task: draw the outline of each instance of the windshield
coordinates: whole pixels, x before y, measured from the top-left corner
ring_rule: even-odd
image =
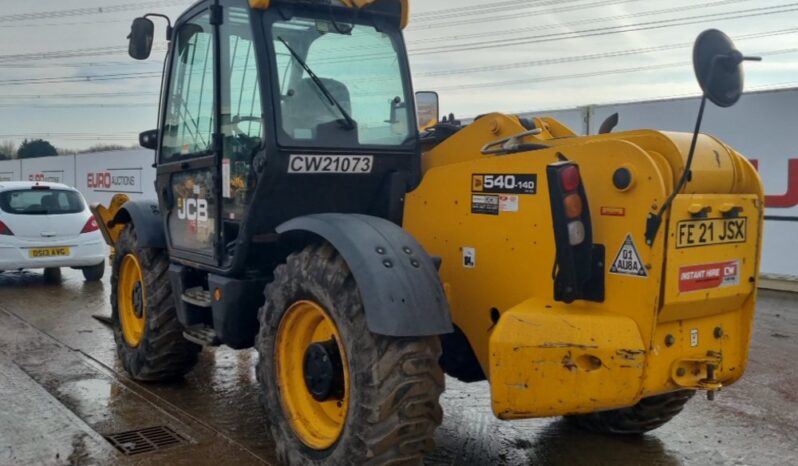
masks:
[[[21,215],[49,215],[82,213],[85,207],[81,195],[74,191],[43,189],[35,189],[33,190],[21,190],[7,191],[0,193],[0,209],[7,213]]]
[[[346,23],[297,17],[288,20],[279,19],[272,24],[271,33],[276,53],[276,63],[280,103],[279,118],[282,131],[278,131],[281,145],[291,145],[329,147],[398,146],[408,141],[414,128],[410,122],[411,114],[407,111],[408,89],[403,79],[400,32],[381,31],[371,25]]]

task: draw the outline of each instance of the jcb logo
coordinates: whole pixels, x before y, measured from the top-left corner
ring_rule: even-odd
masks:
[[[472,191],[476,192],[480,192],[484,190],[484,176],[480,175],[473,175],[472,180]]]
[[[208,213],[208,202],[204,199],[196,199],[190,198],[188,199],[178,198],[178,218],[181,220],[185,220],[203,222],[207,222],[209,218]]]

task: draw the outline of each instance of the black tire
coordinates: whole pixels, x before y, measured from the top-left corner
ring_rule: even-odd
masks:
[[[44,268],[44,280],[49,283],[61,283],[62,279],[61,269],[57,267],[50,268]]]
[[[167,252],[159,249],[138,247],[134,225],[128,224],[121,233],[115,247],[115,252],[112,268],[112,289],[111,298],[113,327],[118,356],[124,368],[133,379],[141,381],[165,381],[177,379],[189,372],[195,365],[202,347],[190,342],[183,337],[183,328],[178,320],[171,286],[167,273],[169,265]],[[135,348],[129,345],[123,335],[119,313],[119,303],[118,299],[120,266],[124,257],[129,254],[135,255],[141,265],[144,291],[146,305],[144,306],[145,326],[140,343]]]
[[[589,431],[608,434],[624,434],[629,435],[642,434],[658,428],[662,426],[671,420],[682,411],[685,405],[696,392],[692,390],[684,390],[645,398],[635,405],[630,407],[581,415],[574,415],[566,418],[579,427]]]
[[[103,278],[105,272],[106,266],[104,261],[97,265],[81,269],[83,275],[85,280],[90,282],[94,282],[99,281]]]
[[[275,442],[278,459],[285,465],[351,465],[421,464],[423,455],[434,447],[434,432],[443,419],[439,399],[444,387],[444,375],[438,363],[441,352],[439,337],[413,338],[394,338],[373,334],[368,330],[362,302],[355,281],[344,260],[330,244],[312,245],[289,256],[286,263],[276,268],[274,281],[265,288],[266,301],[259,314],[261,325],[256,345],[260,356],[257,371],[268,427]],[[305,445],[295,433],[285,414],[278,385],[275,352],[278,327],[287,309],[299,300],[313,300],[325,308],[337,325],[346,354],[350,377],[349,410],[345,417],[342,433],[332,446],[324,450],[313,449]]]

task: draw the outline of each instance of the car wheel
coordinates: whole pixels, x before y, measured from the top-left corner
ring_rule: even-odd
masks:
[[[44,268],[44,278],[46,282],[51,283],[59,283],[62,279],[61,269],[57,267],[52,268]]]
[[[105,272],[106,266],[104,261],[97,265],[89,267],[83,268],[82,271],[84,277],[86,281],[93,282],[100,281],[103,277]]]

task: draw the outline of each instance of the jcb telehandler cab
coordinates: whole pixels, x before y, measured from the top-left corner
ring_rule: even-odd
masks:
[[[408,22],[407,0],[202,0],[170,24],[158,129],[141,134],[141,145],[156,151],[158,202],[127,201],[122,195],[94,210],[114,251],[111,301],[116,342],[121,363],[134,379],[149,381],[176,379],[192,369],[203,346],[256,347],[266,419],[282,462],[294,465],[391,464],[420,463],[443,416],[439,403],[445,373],[465,381],[489,380],[494,413],[503,419],[566,415],[587,429],[634,434],[656,428],[677,414],[695,390],[716,390],[737,380],[745,369],[755,301],[763,207],[762,187],[754,169],[742,156],[713,137],[646,130],[580,137],[554,119],[488,114],[466,126],[438,123],[436,98],[426,93],[425,132],[420,136],[402,30]],[[739,98],[741,56],[722,33],[710,30],[696,46],[696,66],[707,98],[724,106]],[[130,52],[135,59],[148,58],[154,39],[153,22],[139,17],[132,26]]]

